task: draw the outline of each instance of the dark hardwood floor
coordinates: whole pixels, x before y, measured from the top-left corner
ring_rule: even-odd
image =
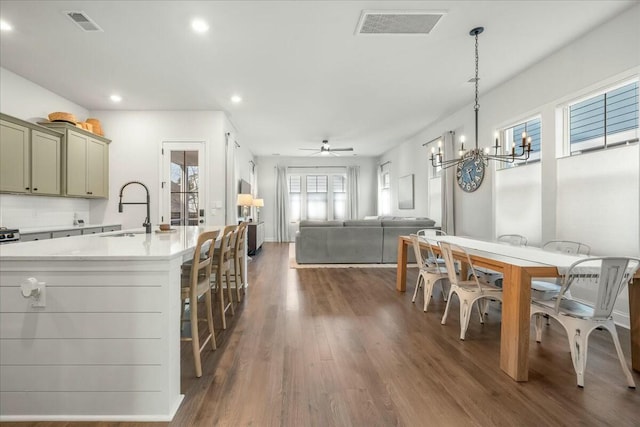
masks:
[[[535,342],[532,328],[530,355],[530,382],[517,384],[499,369],[500,305],[494,304],[484,325],[480,325],[476,316],[472,317],[466,341],[460,341],[457,298],[453,303],[447,325],[440,324],[444,303],[440,294],[435,292],[427,314],[422,311],[421,297],[415,304],[410,303],[417,271],[409,270],[408,293],[395,292],[395,268],[289,269],[287,244],[265,244],[263,250],[253,258],[249,268],[250,287],[227,331],[218,333],[218,351],[204,353],[202,378],[195,379],[189,343],[182,348],[182,389],[186,397],[173,423],[14,423],[21,426],[184,426],[538,426],[640,426],[640,390],[628,389],[607,331],[595,331],[592,335],[584,390],[577,387],[564,330],[555,322],[545,329],[542,345]],[[621,328],[620,335],[629,361],[629,334]],[[640,385],[640,375],[634,371],[635,381]]]

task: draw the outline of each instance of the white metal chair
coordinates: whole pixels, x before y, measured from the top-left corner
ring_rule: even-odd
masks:
[[[640,259],[621,257],[601,257],[599,258],[588,258],[576,262],[569,267],[563,279],[560,294],[552,300],[532,300],[531,309],[531,316],[535,316],[536,341],[541,343],[542,333],[542,315],[547,315],[559,321],[567,333],[573,364],[577,377],[577,386],[584,387],[584,372],[586,367],[589,336],[594,329],[602,327],[608,330],[612,336],[618,357],[630,388],[635,388],[635,383],[626,362],[622,351],[614,322],[611,315],[617,297],[627,284],[632,280],[633,276],[640,265]],[[576,281],[583,285],[591,285],[598,290],[594,306],[563,297]]]
[[[486,305],[490,299],[493,299],[502,301],[502,290],[494,285],[480,278],[476,274],[468,253],[461,247],[445,242],[439,242],[442,254],[446,264],[449,280],[451,285],[444,314],[441,322],[444,326],[446,322],[452,295],[457,293],[460,303],[460,324],[461,330],[460,339],[464,340],[469,321],[471,309],[477,300],[479,303],[479,308],[480,322],[484,323],[483,315],[486,311]],[[455,269],[455,263],[453,255],[453,250],[462,254],[464,259],[462,261],[468,264],[472,280],[461,280]]]
[[[433,236],[446,236],[447,233],[439,229],[435,229],[422,229],[417,231],[416,234],[418,237],[426,239]],[[431,263],[436,263],[440,264],[444,267],[444,261],[441,257],[437,256],[431,250],[430,252],[428,261]]]
[[[415,256],[419,267],[419,272],[412,300],[413,304],[415,302],[419,288],[422,286],[424,290],[424,304],[423,311],[426,312],[430,301],[433,289],[436,283],[440,282],[442,295],[445,301],[447,300],[447,294],[444,286],[449,283],[446,267],[440,265],[436,260],[440,260],[435,255],[430,246],[425,249],[427,257],[423,257],[423,253],[420,246],[420,237],[416,234],[410,234]],[[422,238],[428,241],[424,236]]]
[[[532,278],[531,284],[532,292],[532,297],[539,299],[550,299],[554,297],[560,292],[561,286],[561,280],[559,279],[554,280],[537,278]],[[590,247],[587,245],[579,242],[558,240],[552,240],[554,241],[549,241],[542,246],[542,249],[546,251],[558,252],[576,255],[590,255]],[[564,296],[570,299],[570,294],[568,290]]]

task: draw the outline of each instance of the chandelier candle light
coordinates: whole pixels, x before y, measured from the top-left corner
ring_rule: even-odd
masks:
[[[465,151],[464,147],[465,137],[461,135],[460,140],[461,144],[458,158],[445,160],[442,150],[442,140],[438,141],[438,149],[436,154],[435,147],[432,147],[430,159],[433,167],[439,167],[446,169],[453,166],[457,166],[470,160],[474,160],[477,164],[481,162],[486,168],[489,159],[508,163],[512,163],[518,160],[528,160],[531,150],[531,139],[523,131],[521,144],[517,151],[515,141],[512,145],[510,153],[502,154],[497,154],[501,147],[499,140],[499,134],[496,133],[495,138],[494,153],[490,155],[490,150],[489,146],[482,150],[478,148],[478,138],[479,94],[478,84],[479,80],[478,66],[479,62],[478,47],[478,35],[484,31],[484,27],[478,27],[471,30],[469,34],[475,37],[475,78],[469,81],[475,82],[475,102],[474,106],[475,116],[475,148]]]

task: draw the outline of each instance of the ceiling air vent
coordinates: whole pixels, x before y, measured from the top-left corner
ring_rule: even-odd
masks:
[[[68,11],[64,13],[76,24],[84,31],[89,32],[101,32],[103,31],[92,19],[87,16],[85,12],[79,11]]]
[[[424,35],[429,34],[435,26],[444,15],[444,12],[404,11],[377,11],[363,10],[356,30],[356,34],[411,34]]]

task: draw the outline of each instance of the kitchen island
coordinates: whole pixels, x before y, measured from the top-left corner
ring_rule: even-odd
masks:
[[[171,421],[183,398],[180,392],[180,265],[192,255],[200,232],[222,227],[177,227],[174,232],[145,234],[143,230],[130,230],[0,246],[0,421],[68,420],[75,421]],[[23,297],[32,288],[40,288],[40,296]]]

